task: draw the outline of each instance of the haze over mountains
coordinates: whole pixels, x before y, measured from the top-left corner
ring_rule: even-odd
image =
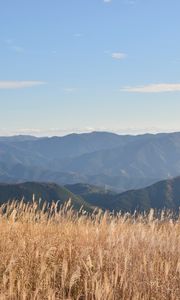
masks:
[[[0,182],[4,182],[15,183],[27,181],[54,182],[61,185],[79,183],[86,183],[101,186],[115,191],[122,192],[127,190],[141,188],[161,180],[180,175],[180,133],[145,134],[136,136],[130,135],[121,135],[105,132],[93,132],[86,134],[73,134],[62,137],[40,138],[28,136],[0,137]]]

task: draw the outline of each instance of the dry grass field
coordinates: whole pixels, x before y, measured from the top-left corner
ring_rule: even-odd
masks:
[[[40,211],[36,203],[28,204],[14,202],[0,207],[0,299],[82,299],[95,299],[99,300],[114,299],[180,299],[180,219],[175,221],[162,215],[160,220],[155,219],[152,211],[146,216],[137,217],[126,215],[113,216],[107,213],[103,214],[99,212],[89,216],[84,212],[74,213],[67,203],[59,212],[54,204],[48,208],[44,206]]]

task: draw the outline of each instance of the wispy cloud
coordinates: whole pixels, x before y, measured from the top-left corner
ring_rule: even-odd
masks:
[[[8,39],[4,42],[7,44],[9,49],[17,53],[22,53],[26,50],[21,46],[17,45],[16,44],[13,39]]]
[[[140,86],[134,86],[136,87],[129,86],[122,88],[121,91],[133,93],[154,93],[171,92],[180,92],[180,83],[161,83],[159,84],[152,84]]]
[[[134,0],[128,0],[127,3],[131,5],[133,5],[137,2]]]
[[[18,53],[23,53],[24,52],[24,48],[19,46],[13,45],[11,48],[12,50]]]
[[[113,57],[111,58],[118,60],[122,60],[126,58],[127,56],[127,54],[122,52],[113,52],[111,56]]]
[[[10,38],[8,39],[6,39],[5,42],[6,44],[11,45],[14,43],[14,40]]]
[[[75,33],[74,32],[73,37],[78,38],[84,37],[83,36],[83,34],[81,33]]]
[[[46,84],[46,82],[40,81],[0,81],[0,90],[5,90],[18,89],[29,88],[37,86]]]
[[[133,5],[131,4],[135,4],[136,1],[134,0],[126,0],[122,1],[122,3],[129,4]],[[108,3],[112,2],[112,0],[103,0],[103,2]]]
[[[62,90],[66,93],[70,93],[69,94],[73,93],[77,91],[77,89],[73,87],[66,87]]]

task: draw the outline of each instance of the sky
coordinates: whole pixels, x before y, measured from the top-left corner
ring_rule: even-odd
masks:
[[[0,135],[25,134],[32,134],[40,136],[49,135],[62,135],[72,132],[86,132],[98,130],[122,133],[132,133],[170,131],[180,131],[180,36],[179,32],[180,24],[179,12],[180,8],[180,0],[57,0],[0,0]]]

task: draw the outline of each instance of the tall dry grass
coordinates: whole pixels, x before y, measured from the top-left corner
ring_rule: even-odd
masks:
[[[48,208],[44,206],[40,211],[36,203],[28,204],[14,202],[0,207],[0,299],[96,299],[100,300],[111,299],[180,299],[180,219],[173,221],[170,217],[166,219],[162,213],[161,220],[154,219],[152,210],[148,216],[133,217],[126,215],[113,216],[107,213],[95,213],[91,216],[87,216],[83,211],[76,213],[66,204],[59,212],[54,204]]]

